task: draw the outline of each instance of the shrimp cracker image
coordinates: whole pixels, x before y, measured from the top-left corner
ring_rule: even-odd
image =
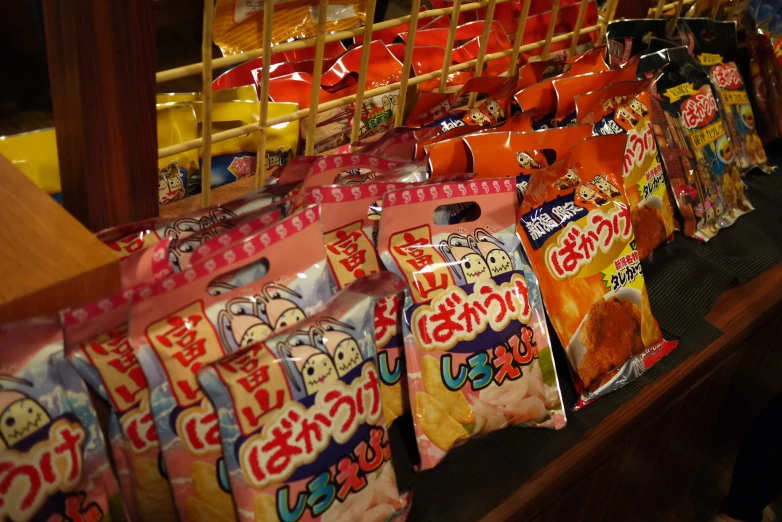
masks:
[[[452,447],[473,437],[513,425],[562,428],[566,423],[537,281],[522,252],[515,231],[516,183],[510,178],[407,188],[385,193],[378,245],[384,265],[407,281],[403,323],[408,386],[422,469],[433,468]],[[477,207],[470,219],[453,225],[437,216],[450,207],[467,204]]]
[[[674,228],[673,213],[651,116],[650,80],[618,82],[592,92],[575,97],[578,123],[591,123],[594,135],[599,136],[610,134],[627,134],[627,140],[624,153],[623,175],[627,199],[630,205],[631,218],[640,259],[645,259],[652,251],[671,237]]]
[[[383,411],[380,375],[376,363],[373,301],[395,295],[403,289],[403,283],[395,275],[381,272],[352,283],[329,302],[323,311],[274,334],[261,343],[241,350],[204,367],[198,373],[199,382],[217,409],[227,470],[240,520],[244,522],[301,521],[333,522],[358,520],[372,522],[403,519],[404,501],[398,492]]]
[[[580,395],[576,408],[635,379],[657,360],[674,348],[675,344],[664,341],[650,308],[633,230],[629,205],[623,194],[623,159],[626,137],[622,134],[588,138],[574,147],[568,157],[532,175],[522,205],[518,233],[540,283],[540,289],[552,322],[572,366],[576,388]],[[568,174],[575,182],[562,185],[561,180]]]
[[[380,216],[378,209],[382,204],[382,197],[387,191],[402,188],[404,184],[384,183],[370,183],[362,185],[314,187],[307,189],[306,204],[320,204],[327,257],[331,272],[340,290],[360,278],[385,270],[380,260],[376,247]],[[405,374],[403,344],[401,333],[401,321],[400,294],[378,300],[375,307],[375,322],[377,361],[385,420],[388,426],[398,417],[409,410]]]
[[[117,483],[113,474],[97,419],[86,386],[64,357],[59,321],[52,317],[0,325],[0,344],[4,353],[0,375],[0,520],[12,520],[18,522],[63,520],[122,521],[125,517]]]
[[[235,512],[221,448],[217,414],[199,386],[195,375],[199,368],[228,354],[261,341],[275,330],[285,328],[320,310],[332,293],[332,284],[325,259],[317,206],[305,208],[238,244],[202,261],[183,271],[137,291],[132,305],[130,339],[150,389],[150,403],[180,521],[235,520]]]
[[[124,502],[131,521],[146,522],[165,522],[176,518],[176,512],[167,477],[164,472],[161,452],[150,406],[148,386],[138,361],[131,348],[128,337],[128,318],[133,291],[126,291],[62,313],[65,330],[66,357],[86,382],[111,408],[109,419],[109,438]]]

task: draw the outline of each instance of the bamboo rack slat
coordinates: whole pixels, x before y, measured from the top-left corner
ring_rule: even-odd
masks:
[[[397,103],[397,111],[394,125],[397,127],[402,125],[404,117],[404,110],[406,103],[406,97],[412,62],[412,55],[415,44],[415,39],[420,8],[420,0],[412,0],[411,13],[409,21],[409,27],[406,42],[404,59],[401,78],[399,84],[399,93]]]
[[[255,179],[257,188],[261,187],[266,181],[266,152],[269,93],[270,71],[269,67],[262,68],[260,96],[260,115],[258,141],[256,160],[256,174]],[[264,19],[263,48],[264,55],[271,56],[273,23],[274,0],[264,0],[264,11],[266,15]]]
[[[308,113],[305,147],[305,155],[312,155],[314,151],[315,141],[315,134],[318,110],[318,104],[320,91],[323,66],[323,60],[326,32],[326,28],[328,5],[328,0],[320,0],[315,49],[314,68],[312,76],[312,82],[310,102]]]
[[[459,20],[459,15],[461,7],[461,0],[454,0],[453,6],[453,10],[451,14],[450,24],[448,38],[446,43],[445,54],[443,64],[443,68],[447,68],[451,62],[452,52]],[[448,75],[445,74],[440,77],[439,92],[444,93],[447,86],[447,81]]]
[[[213,70],[211,65],[212,57],[212,41],[214,14],[214,4],[209,0],[204,0],[204,7],[202,50],[202,59],[204,66],[202,72],[202,92],[203,114],[202,139],[201,182],[201,203],[203,207],[210,206],[211,184],[211,171],[212,155],[211,151],[212,141],[212,80]]]
[[[544,60],[548,59],[551,43],[555,28],[560,4],[560,0],[552,0],[552,4],[550,14],[551,19],[547,31],[541,55],[541,59]]]
[[[475,77],[480,76],[482,73],[489,36],[495,10],[496,2],[493,0],[488,5],[485,17],[484,25],[481,37],[479,51],[476,62]],[[468,108],[473,108],[478,93],[471,93],[468,102]]]
[[[529,11],[531,0],[524,0],[521,12],[517,24],[517,28],[514,36],[513,49],[511,56],[511,62],[509,66],[509,75],[515,74],[518,63],[518,59],[522,42],[524,29],[525,29]]]
[[[415,85],[438,78],[442,75],[474,68],[478,58],[460,64],[454,65],[446,69],[439,70],[409,78],[408,85]],[[259,130],[260,126],[257,122],[212,134],[212,142],[218,142],[233,138]],[[200,147],[203,139],[199,138],[160,149],[158,153],[158,157],[164,157]],[[269,119],[267,123],[269,128],[278,125],[305,118],[309,112],[309,108],[275,118]],[[319,111],[323,112],[355,102],[357,95],[352,95],[330,101],[319,105]],[[399,89],[401,83],[397,82],[388,85],[369,90],[364,93],[364,97],[373,97]],[[513,53],[513,48],[498,52],[485,55],[484,62],[500,59],[509,56]],[[546,41],[542,40],[519,46],[519,52],[531,51],[543,47]],[[567,40],[572,37],[573,32],[567,32],[552,38],[551,43],[556,43]],[[597,31],[601,26],[594,25],[582,29],[582,35]]]
[[[579,14],[578,12],[576,23],[574,27],[573,34],[568,52],[568,56],[573,56],[575,53],[580,35],[581,27],[583,26],[584,18],[586,13],[588,2],[590,0],[582,0],[579,9]]]
[[[360,126],[362,118],[364,94],[367,73],[369,65],[370,53],[370,44],[374,26],[373,19],[375,14],[376,4],[376,0],[368,0],[366,18],[363,35],[363,41],[368,43],[362,47],[362,53],[359,72],[355,105],[351,134],[351,143],[357,142],[359,136]]]

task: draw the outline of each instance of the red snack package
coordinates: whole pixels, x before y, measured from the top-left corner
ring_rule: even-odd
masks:
[[[128,321],[133,290],[127,291],[106,297],[81,307],[63,312],[62,321],[65,328],[66,357],[94,392],[108,403],[111,409],[109,420],[109,439],[125,505],[131,521],[146,522],[166,522],[176,518],[176,511],[167,476],[163,474],[162,456],[150,406],[149,387],[128,341]]]
[[[676,346],[664,341],[650,309],[627,203],[623,193],[623,157],[627,136],[612,135],[590,138],[581,142],[572,149],[568,157],[532,175],[522,205],[518,232],[540,283],[540,289],[551,320],[569,359],[579,398],[576,409],[630,382]]]
[[[507,178],[404,189],[386,193],[378,245],[385,265],[407,281],[403,327],[408,383],[422,469],[434,467],[451,448],[469,439],[511,425],[562,428],[566,422],[535,277],[523,257],[515,230],[515,184]],[[443,207],[479,206],[479,212],[472,219],[453,224],[441,220]]]
[[[320,204],[328,263],[333,277],[340,289],[365,276],[385,270],[379,258],[376,247],[380,216],[379,209],[384,194],[391,190],[402,188],[404,184],[384,183],[370,183],[357,186],[329,186],[308,188],[306,196],[306,204]],[[404,362],[403,343],[401,332],[401,316],[400,295],[395,295],[380,300],[376,303],[375,328],[375,339],[384,417],[388,426],[398,417],[409,410]]]
[[[650,94],[651,80],[615,83],[593,92],[577,96],[575,102],[578,114],[577,122],[593,124],[593,135],[624,134],[628,136],[625,150],[623,176],[639,257],[644,260],[658,246],[671,237],[674,229],[672,207],[667,183],[663,174],[662,159],[658,151],[651,113],[652,100]]]
[[[198,374],[199,382],[220,413],[220,428],[228,475],[235,500],[243,521],[266,522],[282,520],[320,522],[405,520],[405,498],[399,494],[392,462],[386,422],[382,414],[384,406],[374,340],[373,302],[400,291],[404,284],[392,274],[380,273],[356,281],[327,303],[324,310],[265,340],[203,367]],[[273,402],[259,403],[259,397],[275,398]],[[261,373],[265,380],[257,381],[256,373]]]
[[[333,290],[326,262],[317,207],[306,208],[237,245],[150,286],[140,288],[134,297],[130,325],[130,341],[150,389],[152,411],[180,519],[184,521],[200,520],[207,514],[211,520],[235,520],[234,501],[225,491],[229,491],[220,441],[217,414],[199,386],[195,374],[200,367],[263,339],[275,331],[289,326],[322,309]]]
[[[522,45],[525,45],[545,40],[551,20],[551,3],[547,1],[546,6],[548,10],[537,15],[528,17],[522,39]],[[554,34],[568,33],[574,30],[578,15],[580,2],[561,2],[554,28]],[[589,0],[582,27],[588,27],[596,25],[598,20],[596,2]],[[551,57],[565,56],[570,46],[570,38],[562,41],[552,43],[549,50]],[[593,45],[595,38],[595,33],[582,33],[579,37],[577,51],[583,50],[587,47]],[[541,54],[543,48],[539,47],[521,54],[526,61],[537,59]]]

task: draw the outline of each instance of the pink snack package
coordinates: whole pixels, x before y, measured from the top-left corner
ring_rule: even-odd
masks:
[[[308,188],[305,197],[308,204],[320,204],[326,251],[329,267],[338,287],[342,289],[359,279],[385,270],[377,252],[376,243],[383,195],[388,191],[403,188],[404,184],[382,183],[370,183],[356,186],[329,186]],[[385,421],[389,426],[398,417],[409,410],[404,365],[403,341],[401,335],[401,322],[400,294],[378,300],[375,309],[375,340],[378,356],[377,360]]]
[[[0,344],[3,348],[2,369],[0,376],[0,520],[27,521],[122,521],[126,519],[116,479],[113,474],[95,410],[92,405],[87,387],[64,357],[61,328],[57,317],[47,317],[0,325]]]
[[[201,369],[198,374],[199,381],[219,413],[223,450],[235,500],[242,522],[300,521],[305,522],[404,521],[406,500],[398,492],[382,404],[379,372],[376,361],[373,301],[394,295],[404,288],[403,282],[389,272],[381,272],[356,281],[336,295],[321,312],[271,336],[262,343],[243,349]]]
[[[209,207],[174,218],[153,218],[102,230],[96,233],[97,237],[114,251],[117,256],[124,259],[136,252],[154,245],[166,237],[179,238],[207,228],[219,225],[222,221],[259,209],[276,201],[286,198],[296,185],[282,184],[268,185],[221,205]]]
[[[132,288],[140,284],[147,284],[184,270],[208,255],[222,251],[249,236],[258,232],[285,217],[290,211],[293,205],[292,200],[288,198],[265,206],[259,209],[224,220],[215,225],[190,234],[183,234],[178,237],[166,237],[153,246],[149,247],[126,258],[120,266],[123,288]]]
[[[390,161],[383,158],[362,154],[342,154],[340,155],[326,156],[313,163],[307,176],[302,184],[302,192],[310,187],[336,184],[341,185],[357,182],[367,181],[379,176],[391,178],[395,181],[403,181],[411,183],[428,179],[425,164],[416,162],[404,163]]]
[[[195,379],[198,369],[231,353],[262,340],[274,331],[291,325],[321,310],[334,291],[322,242],[319,208],[307,207],[235,246],[136,292],[131,312],[130,340],[151,390],[151,406],[167,470],[181,521],[235,520],[235,511],[221,448],[217,414]]]
[[[378,248],[386,268],[406,279],[403,328],[408,387],[422,470],[434,467],[451,448],[471,438],[511,425],[562,428],[566,422],[546,322],[537,282],[516,235],[516,183],[510,178],[444,184],[386,192],[384,198]],[[451,221],[449,208],[475,207],[479,210],[456,224]]]
[[[81,307],[63,312],[62,319],[65,330],[65,356],[93,391],[110,405],[108,433],[123,498],[131,522],[167,522],[176,518],[176,511],[167,476],[163,472],[162,456],[149,402],[149,388],[128,340],[128,319],[133,290],[104,298]]]

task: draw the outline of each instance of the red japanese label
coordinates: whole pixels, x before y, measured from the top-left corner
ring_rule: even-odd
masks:
[[[324,237],[328,262],[337,284],[340,289],[360,278],[380,271],[379,261],[375,247],[363,229],[363,221],[358,221],[336,230],[326,233]]]
[[[681,107],[681,112],[684,124],[690,129],[701,127],[711,122],[715,117],[717,108],[715,99],[710,88],[707,86],[704,90],[700,90],[695,94],[684,102]]]
[[[180,413],[176,420],[177,433],[186,449],[192,454],[200,456],[221,453],[218,417],[208,399],[204,398],[199,406],[195,406]]]
[[[498,332],[503,331],[513,319],[527,324],[531,317],[526,281],[523,275],[514,273],[509,282],[498,285],[492,280],[474,284],[472,293],[468,295],[459,287],[451,287],[447,291],[439,293],[431,303],[416,308],[412,315],[412,331],[418,345],[425,350],[449,350],[459,342],[473,340],[489,327]]]
[[[128,338],[127,325],[102,334],[82,346],[84,353],[92,365],[96,368],[114,409],[121,414],[133,408],[142,400],[148,397],[147,385],[141,368],[130,345]]]
[[[56,493],[73,491],[78,485],[82,477],[83,467],[83,448],[86,438],[86,432],[80,424],[66,419],[59,419],[50,426],[48,439],[36,444],[28,451],[22,452],[11,449],[6,449],[0,453],[0,520],[30,520],[41,509],[48,498]]]
[[[585,225],[583,229],[577,222],[572,222],[559,234],[555,243],[549,247],[545,256],[548,269],[558,280],[577,276],[582,267],[591,264],[600,253],[608,253],[616,241],[626,242],[632,236],[632,232],[629,209],[626,205],[618,204],[606,214],[599,209],[591,211],[583,221]]]
[[[423,226],[397,233],[391,236],[389,250],[400,270],[406,277],[414,302],[421,303],[431,300],[437,290],[442,290],[455,284],[452,276],[442,255],[432,244],[431,233],[429,225]]]
[[[711,71],[715,82],[719,87],[727,89],[736,89],[742,86],[743,82],[740,74],[736,66],[732,63],[715,65],[711,69]]]
[[[283,369],[266,345],[258,345],[251,350],[247,350],[241,355],[226,362],[217,363],[214,367],[228,390],[233,401],[236,419],[243,435],[248,435],[260,429],[271,414],[276,413],[283,405],[291,400],[291,395],[287,380]],[[271,364],[261,364],[263,360],[276,361]]]
[[[145,398],[140,404],[138,408],[128,412],[120,418],[120,422],[122,430],[130,444],[132,450],[138,453],[142,453],[153,447],[157,447],[158,443],[157,432],[154,425],[154,420],[149,405],[148,398]],[[145,395],[148,395],[147,390],[145,390]]]
[[[214,361],[222,357],[224,353],[212,324],[206,319],[202,301],[197,301],[164,319],[152,324],[147,328],[146,336],[153,350],[159,359],[168,379],[171,390],[178,404],[184,408],[202,401],[203,395],[195,375],[202,364]]]
[[[376,347],[379,350],[385,347],[388,343],[397,333],[397,320],[399,312],[399,295],[393,296],[381,299],[376,302],[375,311],[374,327],[375,331]]]
[[[298,402],[289,402],[259,434],[251,436],[242,444],[239,454],[240,466],[249,484],[253,487],[260,488],[285,481],[296,468],[315,461],[320,453],[326,449],[332,440],[341,445],[349,441],[359,426],[365,423],[374,424],[380,419],[381,412],[379,380],[374,364],[368,363],[362,367],[362,375],[348,385],[340,381],[318,392],[313,406],[308,409]]]

